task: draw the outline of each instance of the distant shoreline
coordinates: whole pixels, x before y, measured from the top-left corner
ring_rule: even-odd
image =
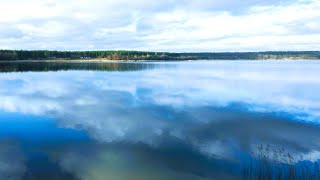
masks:
[[[277,51],[255,52],[218,52],[182,53],[160,52],[129,51],[112,51],[108,50],[104,51],[58,51],[36,50],[26,51],[28,50],[0,50],[0,61],[21,61],[44,62],[93,62],[148,62],[159,61],[163,62],[172,61],[179,61],[212,60],[298,60],[307,59],[320,60],[320,51]]]
[[[308,60],[309,61],[311,60],[316,61],[320,60],[320,59],[272,59],[224,59],[209,59],[189,60],[115,60],[105,59],[101,59],[97,58],[99,59],[71,59],[73,60],[68,59],[42,60],[0,60],[0,63],[12,63],[17,62],[15,63],[27,62],[42,63],[40,62],[51,63],[49,62],[56,63],[91,63],[89,62],[96,63],[110,63],[129,62],[182,62],[189,61],[193,62],[198,61],[304,61]]]
[[[156,62],[156,59],[155,61],[147,60],[118,60],[100,59],[67,59],[53,59],[51,60],[0,60],[0,64],[2,62],[7,62],[5,63],[12,62],[59,62],[63,63],[68,62],[72,63],[73,62],[77,63],[78,62]],[[160,60],[163,61],[165,60]],[[157,62],[159,62],[158,60]]]

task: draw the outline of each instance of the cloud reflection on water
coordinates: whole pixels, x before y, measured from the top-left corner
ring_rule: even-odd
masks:
[[[314,61],[246,62],[206,62],[174,63],[175,68],[162,68],[143,71],[117,72],[69,71],[37,73],[16,73],[0,74],[0,86],[13,88],[0,88],[0,107],[1,111],[49,116],[55,118],[60,127],[86,131],[98,143],[107,145],[95,146],[85,152],[97,151],[95,155],[87,157],[73,147],[60,154],[60,164],[69,171],[85,178],[105,176],[107,172],[100,169],[104,166],[108,167],[109,158],[118,160],[121,165],[109,168],[125,168],[129,163],[128,158],[139,158],[134,160],[143,163],[133,172],[129,172],[123,176],[128,176],[140,177],[140,170],[148,168],[148,164],[160,161],[157,154],[171,142],[185,147],[184,151],[190,150],[190,156],[180,157],[185,160],[194,157],[202,157],[206,163],[211,161],[218,162],[223,159],[231,167],[235,165],[235,160],[239,158],[239,150],[250,153],[257,144],[264,143],[286,148],[290,152],[294,154],[311,154],[315,158],[320,149],[318,120],[320,116],[320,96],[315,92],[320,92],[319,63]],[[191,178],[198,175],[192,174],[177,173],[176,167],[171,167],[164,176]],[[206,177],[215,177],[210,173],[213,169],[199,169],[190,166],[186,171],[197,170]],[[140,144],[150,149],[150,154],[145,154],[134,148]],[[113,144],[124,143],[123,148],[133,149],[131,154]],[[173,162],[162,162],[166,164],[158,168],[165,168]],[[150,167],[150,176],[156,171]],[[120,154],[114,154],[115,147]],[[205,163],[194,161],[198,165]],[[167,155],[173,151],[166,151]],[[84,172],[80,169],[89,170]],[[191,160],[187,162],[193,164]]]
[[[63,169],[74,174],[79,178],[84,180],[88,179],[160,179],[215,179],[220,178],[229,179],[233,179],[234,174],[231,169],[232,163],[214,159],[209,159],[191,148],[182,142],[170,140],[172,142],[163,142],[160,147],[154,148],[141,143],[130,144],[128,143],[111,143],[107,145],[101,145],[93,144],[85,146],[73,146],[62,150],[59,154],[59,159],[57,159]]]
[[[17,180],[21,179],[26,171],[25,160],[25,158],[18,144],[15,142],[10,141],[6,140],[0,140],[0,179],[13,180]]]

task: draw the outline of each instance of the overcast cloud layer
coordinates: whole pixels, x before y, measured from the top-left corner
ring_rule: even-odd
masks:
[[[223,1],[217,0],[163,0],[159,1],[139,0],[134,1],[124,0],[71,0],[67,1],[59,0],[0,0],[0,49],[45,49],[68,50],[91,50],[114,49],[161,51],[251,51],[274,50],[319,50],[320,44],[320,0],[245,0],[241,1],[235,0],[227,0]]]

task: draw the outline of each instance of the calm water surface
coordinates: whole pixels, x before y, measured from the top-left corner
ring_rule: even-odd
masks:
[[[244,175],[244,170],[261,152],[261,145],[268,150],[281,149],[290,155],[291,160],[277,158],[277,162],[283,164],[298,164],[302,162],[314,163],[320,160],[320,61],[222,61],[198,62],[143,63],[0,63],[0,179],[81,179],[86,180],[127,179],[240,179]]]

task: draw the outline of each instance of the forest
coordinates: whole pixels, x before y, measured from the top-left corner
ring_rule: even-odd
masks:
[[[255,52],[214,52],[192,53],[181,53],[159,52],[133,51],[115,51],[111,50],[103,51],[59,51],[37,50],[0,50],[0,60],[61,60],[96,59],[121,60],[188,60],[239,60],[243,59],[248,60],[256,60],[279,59],[320,59],[320,51],[277,51]]]

